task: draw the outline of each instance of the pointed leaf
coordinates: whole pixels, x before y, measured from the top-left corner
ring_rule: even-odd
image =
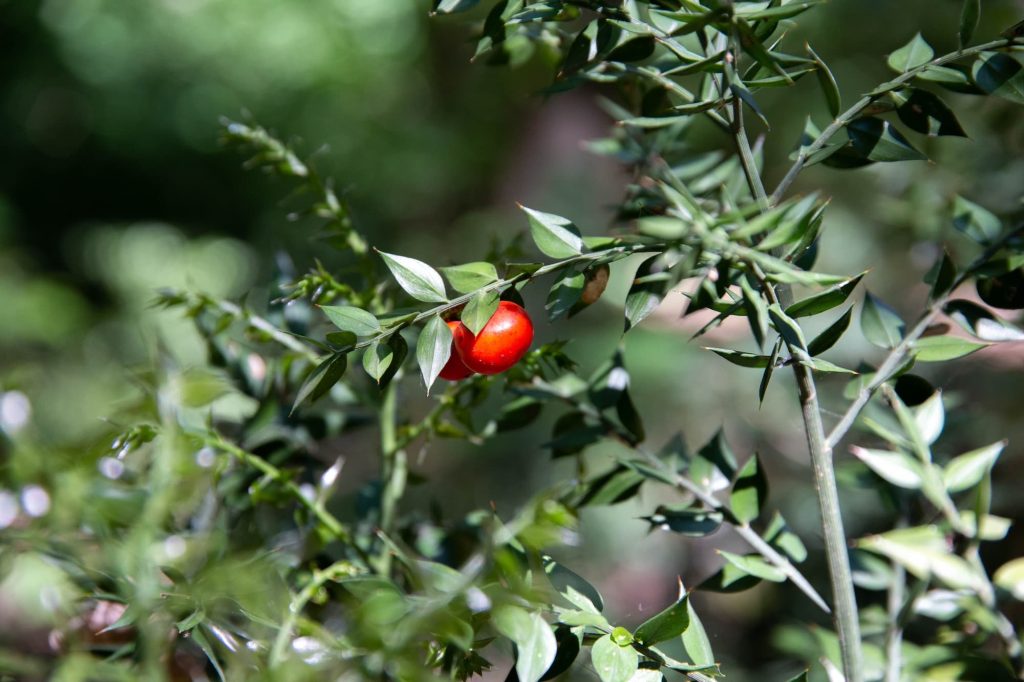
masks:
[[[977,485],[990,470],[1006,445],[1006,441],[1000,441],[991,445],[959,455],[952,460],[945,468],[943,475],[943,483],[949,493],[958,493]]]
[[[769,314],[773,326],[780,335],[791,350],[794,349],[806,350],[806,342],[801,328],[794,320],[784,313],[778,304],[773,304],[769,309]]]
[[[817,66],[817,75],[820,87],[825,97],[829,111],[834,118],[838,116],[841,111],[841,99],[839,90],[835,79],[832,73],[826,64],[808,44],[806,48],[808,52],[814,60]]]
[[[782,570],[768,563],[764,558],[757,554],[745,555],[739,555],[720,550],[717,552],[733,566],[742,572],[755,577],[772,582],[784,582],[786,577]]]
[[[829,349],[840,339],[848,327],[852,317],[853,307],[849,307],[846,311],[839,319],[814,338],[808,345],[808,353],[812,356],[817,356]]]
[[[911,41],[891,54],[886,62],[894,70],[901,73],[908,71],[923,65],[934,57],[934,51],[931,47],[923,38],[919,32]]]
[[[706,347],[705,349],[713,352],[721,357],[738,366],[750,368],[764,368],[768,366],[769,356],[756,354],[728,349],[711,347]]]
[[[965,356],[986,347],[991,344],[971,341],[963,338],[951,336],[932,336],[919,339],[912,344],[912,352],[915,359],[924,362],[941,362]]]
[[[763,510],[768,494],[768,482],[756,454],[750,457],[738,474],[730,495],[730,508],[737,520],[742,524],[748,524],[757,519]]]
[[[724,515],[720,512],[688,507],[676,507],[660,505],[652,515],[642,518],[650,523],[652,528],[675,532],[689,537],[701,537],[711,534],[718,530],[724,519]]]
[[[557,651],[557,642],[551,628],[538,613],[529,611],[517,606],[503,605],[494,608],[493,621],[496,629],[515,643],[517,650],[515,669],[520,682],[538,682],[554,661]]]
[[[570,270],[552,286],[546,303],[549,319],[554,321],[568,313],[581,298],[586,281],[584,273]]]
[[[961,49],[969,45],[979,22],[980,14],[980,0],[964,0],[961,13],[958,36]]]
[[[314,402],[328,392],[343,375],[347,366],[347,355],[343,353],[336,353],[324,360],[313,370],[299,389],[294,403],[291,409],[292,414],[302,404],[306,402]]]
[[[379,383],[394,359],[394,349],[389,345],[383,344],[379,341],[375,341],[367,347],[364,353],[362,362],[365,370],[369,376]]]
[[[531,228],[531,233],[535,243],[541,252],[552,258],[561,259],[568,258],[582,253],[583,245],[579,230],[572,222],[565,218],[557,215],[541,212],[522,206],[521,207],[527,214]]]
[[[691,602],[687,599],[687,604],[689,620],[689,625],[682,634],[682,643],[688,656],[695,666],[711,666],[715,664],[714,654],[706,631]]]
[[[1017,600],[1024,602],[1024,558],[1016,558],[1004,564],[997,569],[993,577],[993,581],[995,585],[1008,592]]]
[[[472,262],[466,264],[439,268],[454,290],[464,294],[473,292],[480,288],[497,281],[498,275],[494,265],[487,262]]]
[[[904,453],[861,448],[857,446],[851,446],[851,452],[881,478],[897,487],[914,490],[921,488],[923,484],[923,476],[920,462]]]
[[[900,98],[897,114],[902,122],[912,130],[930,136],[955,136],[966,137],[966,134],[952,111],[939,97],[928,91],[915,88],[906,93],[893,94]]]
[[[783,343],[781,338],[776,341],[767,364],[764,369],[760,383],[758,393],[759,401],[759,405],[762,404],[776,366],[778,361],[780,351]]]
[[[985,53],[973,64],[972,73],[975,81],[984,92],[997,95],[1014,102],[1024,105],[1024,66],[1016,59],[1008,54],[1002,53]]]
[[[834,308],[844,303],[860,282],[866,273],[862,273],[838,285],[802,300],[794,303],[786,308],[786,314],[793,318],[818,314]]]
[[[500,300],[499,292],[493,291],[482,291],[474,295],[468,302],[460,315],[460,319],[474,335],[479,334],[498,308]]]
[[[1017,341],[1024,340],[1024,331],[999,318],[982,306],[964,299],[957,299],[947,303],[944,308],[944,312],[968,332],[985,341]]]
[[[927,157],[914,148],[902,135],[885,120],[874,117],[861,117],[851,122],[847,128],[848,134],[854,150],[871,161],[888,162],[911,160],[926,160]]]
[[[382,252],[378,252],[402,289],[415,299],[426,302],[445,303],[447,299],[443,282],[439,273],[426,263],[412,258]]]
[[[868,341],[877,346],[890,349],[895,347],[903,338],[905,327],[903,322],[894,310],[869,293],[866,293],[861,311],[860,321],[862,330]]]
[[[600,678],[601,682],[628,682],[637,671],[639,660],[637,652],[630,646],[620,646],[612,639],[611,635],[606,634],[596,640],[591,649],[591,659],[595,670]]]
[[[645,645],[653,645],[673,638],[683,633],[689,625],[688,599],[684,593],[678,601],[641,624],[633,633],[635,639]]]
[[[452,332],[443,319],[438,315],[429,320],[421,331],[417,344],[416,354],[421,373],[428,392],[430,388],[450,358],[452,350]]]
[[[987,244],[995,240],[1002,231],[1002,224],[998,217],[982,207],[958,195],[954,201],[953,212],[953,223],[955,228],[972,239],[982,244]]]
[[[340,330],[351,332],[359,336],[371,336],[377,334],[381,329],[380,323],[375,316],[365,310],[348,306],[320,306],[332,323]]]
[[[657,308],[671,283],[671,275],[664,267],[662,260],[657,256],[652,256],[639,266],[627,296],[625,304],[625,330],[628,331],[639,324]]]

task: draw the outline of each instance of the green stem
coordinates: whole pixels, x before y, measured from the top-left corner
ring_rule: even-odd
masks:
[[[391,536],[398,504],[404,493],[407,477],[407,457],[405,451],[397,448],[397,392],[396,385],[393,381],[385,388],[380,413],[380,424],[381,478],[383,487],[381,493],[380,528],[385,536]],[[390,576],[392,554],[386,544],[382,544],[377,563],[377,571],[384,576]]]
[[[282,660],[293,630],[303,610],[308,603],[325,584],[329,582],[353,573],[351,564],[346,561],[339,561],[322,570],[316,570],[304,588],[294,596],[289,604],[287,617],[279,629],[271,650],[269,661],[271,667],[275,666]]]
[[[905,597],[906,572],[902,565],[896,562],[891,562],[892,575],[887,596],[887,626],[885,642],[886,666],[884,682],[900,682],[902,665],[901,652],[903,630],[900,615]],[[897,523],[897,528],[905,528],[907,524],[905,519],[901,517]]]
[[[205,444],[231,455],[241,462],[250,466],[277,483],[290,494],[292,498],[309,511],[324,529],[336,539],[351,546],[356,547],[351,541],[351,535],[345,526],[319,503],[307,497],[295,483],[279,469],[269,462],[255,454],[246,451],[215,434],[202,439]]]
[[[822,521],[823,536],[833,600],[833,619],[839,641],[846,682],[862,682],[864,678],[859,618],[836,481],[831,448],[826,437],[821,417],[821,409],[811,368],[802,362],[793,362],[792,366],[797,384],[802,415]],[[768,300],[773,304],[779,303],[773,287],[756,264],[751,265]],[[787,341],[787,348],[794,358],[807,357],[803,348],[792,345]]]
[[[930,67],[938,66],[986,51],[1022,44],[1021,40],[1004,38],[944,55],[912,69],[894,79],[882,84],[860,99],[848,109],[840,114],[830,125],[826,127],[808,147],[800,152],[797,158],[771,195],[770,202],[773,206],[779,203],[805,165],[809,158],[825,146],[832,137],[868,106],[882,96],[897,89],[912,80],[919,74]]]

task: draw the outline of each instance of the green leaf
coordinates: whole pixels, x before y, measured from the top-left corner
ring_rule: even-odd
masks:
[[[930,136],[967,136],[951,109],[937,96],[925,90],[913,88],[908,91],[902,91],[890,94],[898,102],[897,114],[902,122],[912,130]]]
[[[389,345],[382,344],[378,341],[375,341],[365,349],[362,361],[365,370],[369,376],[379,383],[390,366],[394,359],[394,349]]]
[[[494,265],[487,262],[472,262],[466,264],[439,268],[454,290],[464,294],[473,292],[498,280],[498,275]]]
[[[583,242],[578,228],[566,218],[556,215],[533,210],[524,206],[520,206],[527,214],[531,228],[531,234],[535,243],[541,252],[552,258],[563,259],[581,254],[583,250]]]
[[[958,36],[959,41],[959,45],[961,49],[969,45],[979,22],[980,14],[980,0],[964,0],[961,13]]]
[[[498,308],[500,297],[497,291],[481,291],[473,296],[463,309],[460,318],[463,323],[474,335],[479,334]]]
[[[759,401],[759,405],[763,404],[763,401],[779,358],[779,355],[783,342],[780,337],[775,343],[771,354],[762,374],[758,392]]]
[[[952,289],[957,273],[956,267],[949,255],[944,249],[942,255],[936,262],[925,278],[926,283],[930,283],[932,285],[930,293],[930,300],[934,301],[946,294]]]
[[[983,53],[981,57],[973,64],[972,69],[973,79],[984,92],[997,95],[1014,102],[1024,105],[1024,66],[1016,59],[1005,53]]]
[[[705,509],[696,509],[689,507],[678,507],[659,505],[653,514],[642,518],[650,523],[652,528],[675,532],[689,537],[703,537],[717,531],[724,519],[723,513],[716,511],[709,511]]]
[[[768,331],[768,314],[767,305],[759,292],[755,291],[745,276],[740,276],[739,281],[745,309],[747,313],[747,319],[753,335],[759,347],[763,348]]]
[[[768,563],[764,558],[757,554],[745,555],[738,555],[718,549],[719,554],[733,566],[748,575],[772,582],[784,582],[786,578],[782,570]]]
[[[797,349],[806,350],[806,342],[804,338],[802,330],[798,324],[784,312],[778,304],[773,304],[769,309],[769,314],[773,326],[783,339],[787,345],[792,349]]]
[[[676,602],[637,627],[633,634],[634,638],[645,645],[653,645],[673,638],[683,633],[689,625],[689,617],[688,600],[684,592]]]
[[[682,641],[685,651],[695,666],[713,666],[715,662],[714,654],[706,631],[691,602],[687,599],[689,625],[682,634]]]
[[[756,354],[728,349],[711,347],[706,347],[705,350],[711,351],[735,365],[750,368],[764,368],[768,366],[769,356]]]
[[[943,404],[941,391],[934,391],[924,402],[916,406],[909,408],[912,414],[919,434],[926,445],[932,445],[941,434],[945,424],[945,412]]]
[[[849,124],[847,129],[853,149],[859,154],[872,161],[885,162],[891,162],[911,160],[927,160],[926,156],[913,147],[902,135],[885,120],[869,116],[856,119]]]
[[[995,585],[1011,594],[1016,600],[1024,602],[1024,558],[1016,558],[1004,564],[998,568],[993,576],[993,581]]]
[[[638,325],[657,308],[671,283],[671,274],[665,269],[664,262],[657,256],[652,256],[646,260],[639,266],[626,298],[625,307],[625,332]]]
[[[950,461],[943,473],[943,482],[948,493],[957,493],[974,487],[987,475],[1006,446],[1006,441],[999,441],[988,446],[959,455]]]
[[[538,682],[554,661],[557,651],[557,643],[552,629],[539,614],[514,605],[500,605],[494,609],[492,620],[496,629],[503,635],[513,641],[517,648],[517,655],[515,669],[520,682]]]
[[[371,336],[377,334],[381,329],[380,323],[374,315],[362,309],[346,306],[320,306],[332,323],[340,330],[351,332],[359,336]]]
[[[612,640],[611,635],[606,634],[596,640],[591,649],[591,657],[592,663],[602,682],[628,682],[637,671],[639,662],[638,654],[631,646],[621,647]]]
[[[758,518],[763,510],[768,493],[768,482],[760,465],[756,452],[748,460],[738,474],[730,495],[730,508],[733,514],[741,524],[747,525]]]
[[[549,293],[546,304],[550,321],[554,321],[568,313],[581,298],[586,281],[584,273],[570,270],[553,285]]]
[[[991,243],[998,237],[1002,230],[1002,224],[998,217],[982,207],[958,195],[954,200],[953,213],[953,224],[955,228],[977,242],[983,244]]]
[[[547,555],[542,555],[542,564],[545,573],[554,588],[576,606],[585,611],[598,612],[603,610],[604,603],[600,592],[588,581],[570,569],[557,562]]]
[[[357,343],[357,336],[353,332],[345,331],[338,331],[334,332],[330,332],[326,334],[326,340],[331,347],[337,352],[347,352],[352,350]]]
[[[841,98],[837,83],[831,71],[826,64],[808,44],[806,48],[808,52],[814,60],[817,66],[817,76],[821,90],[825,96],[829,111],[833,118],[837,117],[841,111]]]
[[[866,293],[861,311],[860,322],[862,330],[868,341],[877,346],[892,349],[902,340],[905,330],[905,325],[896,312],[884,303],[869,293]]]
[[[343,375],[347,366],[347,355],[343,353],[335,353],[319,364],[310,374],[299,389],[294,403],[291,409],[292,414],[302,404],[308,401],[312,403],[328,392]]]
[[[799,15],[810,8],[826,0],[804,0],[796,2],[791,2],[781,6],[770,6],[774,3],[769,3],[769,7],[761,9],[757,8],[757,3],[752,3],[752,7],[737,6],[735,10],[737,16],[740,16],[749,21],[777,21]]]
[[[915,359],[924,362],[941,362],[965,356],[986,347],[991,344],[971,341],[963,338],[951,336],[932,336],[919,339],[912,344],[912,352]]]
[[[833,373],[838,373],[855,375],[858,372],[840,366],[826,360],[819,358],[810,358],[809,360],[801,361],[801,364],[809,367],[818,372]]]
[[[970,301],[962,299],[957,299],[947,303],[944,307],[944,312],[968,332],[980,339],[987,341],[1017,341],[1024,340],[1024,332],[1018,328],[997,317],[984,307]]]
[[[919,32],[911,41],[891,54],[887,61],[890,68],[900,73],[906,72],[923,65],[934,58],[934,51],[931,47],[923,38]]]
[[[906,489],[916,490],[921,488],[923,484],[922,466],[920,462],[904,453],[867,449],[852,445],[851,452],[881,478],[895,486]]]
[[[796,562],[803,562],[808,556],[807,549],[797,534],[790,529],[781,514],[776,511],[770,524],[763,534],[765,540],[775,547],[779,549]]]
[[[428,392],[430,388],[450,358],[452,350],[452,332],[444,320],[439,316],[434,316],[425,325],[421,332],[417,343],[416,354],[421,373]]]
[[[951,553],[946,546],[945,536],[934,525],[914,528],[896,530],[864,538],[856,543],[859,547],[882,554],[904,567],[909,573],[922,580],[936,579],[951,588],[971,590],[984,598],[991,594],[987,579],[971,564],[961,557]]]
[[[862,273],[844,282],[786,307],[786,314],[793,318],[814,315],[830,310],[844,303],[860,282],[866,273]]]
[[[438,14],[450,14],[467,11],[479,4],[480,0],[437,0],[435,3],[434,12]]]
[[[412,258],[382,252],[378,252],[402,289],[415,299],[426,302],[445,303],[447,299],[443,282],[439,273],[426,263]]]
[[[839,319],[815,337],[808,345],[808,354],[812,356],[817,356],[831,348],[842,336],[848,327],[852,318],[853,307],[849,307],[846,311]]]

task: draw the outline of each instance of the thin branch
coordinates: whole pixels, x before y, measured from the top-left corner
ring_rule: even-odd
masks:
[[[852,106],[841,114],[828,126],[817,137],[808,147],[800,152],[797,158],[773,192],[770,198],[771,206],[778,204],[810,158],[817,152],[841,129],[868,106],[882,96],[902,86],[930,67],[939,66],[966,57],[975,55],[985,51],[1024,44],[1019,38],[1004,38],[944,55],[912,69],[894,79],[882,84],[860,99]]]

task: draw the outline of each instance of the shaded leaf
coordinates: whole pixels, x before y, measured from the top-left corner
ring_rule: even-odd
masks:
[[[722,524],[724,517],[721,512],[696,509],[689,507],[678,507],[659,505],[653,514],[642,518],[650,523],[654,527],[692,537],[702,537],[715,532]]]
[[[335,353],[320,363],[310,374],[299,389],[294,403],[291,409],[292,414],[302,404],[306,402],[314,402],[328,392],[343,375],[347,366],[347,355],[343,353]]]
[[[816,356],[830,349],[842,336],[848,327],[852,317],[853,307],[849,307],[846,311],[839,319],[815,337],[808,345],[808,354],[812,356]]]
[[[581,299],[586,281],[584,273],[570,270],[553,285],[549,293],[546,304],[550,321],[554,321],[568,313]]]
[[[665,294],[672,282],[671,274],[666,267],[664,261],[658,256],[652,256],[643,262],[638,268],[626,298],[625,307],[625,331],[628,331],[639,324],[659,306]]]
[[[690,600],[687,600],[687,605],[689,621],[689,625],[682,634],[682,641],[685,651],[695,666],[711,666],[715,664],[714,654],[707,633]]]
[[[739,555],[718,549],[719,554],[731,564],[742,572],[755,577],[772,582],[784,582],[786,578],[782,570],[768,563],[764,558],[757,554]]]
[[[958,35],[959,43],[961,49],[969,45],[979,22],[980,14],[980,0],[964,0],[961,12]]]
[[[898,102],[897,114],[902,122],[911,129],[929,136],[957,136],[966,137],[966,134],[952,111],[939,97],[928,91],[914,88],[910,90],[908,96],[905,92],[893,93]]]
[[[885,120],[874,117],[861,117],[853,121],[848,125],[847,129],[853,149],[862,156],[872,161],[889,162],[912,160],[926,160],[927,157],[914,148],[902,135]]]
[[[1016,58],[1004,53],[985,53],[972,65],[972,74],[975,81],[984,92],[997,95],[1014,102],[1024,105],[1024,67]]]
[[[728,349],[711,347],[706,347],[705,349],[713,352],[721,357],[738,366],[750,368],[764,368],[768,366],[769,356]]]
[[[775,343],[767,364],[764,369],[758,390],[759,404],[763,404],[763,401],[779,358],[779,354],[783,343],[781,337]]]
[[[944,307],[944,312],[966,330],[978,338],[987,341],[1017,341],[1024,340],[1024,332],[1018,328],[1009,324],[982,306],[964,299],[957,299],[947,303]]]
[[[738,474],[730,495],[730,508],[733,514],[741,524],[748,524],[759,517],[764,507],[768,492],[768,482],[755,452],[748,460]]]
[[[817,66],[817,76],[820,87],[825,97],[829,111],[834,118],[838,116],[841,111],[841,98],[837,83],[831,71],[826,64],[814,50],[808,45],[805,47],[814,60]]]
[[[953,204],[953,223],[955,228],[972,239],[982,244],[988,244],[997,238],[1002,230],[1002,224],[998,217],[982,207],[958,195]]]
[[[877,346],[892,349],[902,340],[905,330],[905,325],[897,313],[884,303],[869,293],[865,293],[860,319],[861,328],[868,341]]]
[[[383,344],[379,341],[375,341],[365,349],[362,361],[365,370],[369,376],[379,383],[381,379],[394,360],[394,349],[389,345]]]

